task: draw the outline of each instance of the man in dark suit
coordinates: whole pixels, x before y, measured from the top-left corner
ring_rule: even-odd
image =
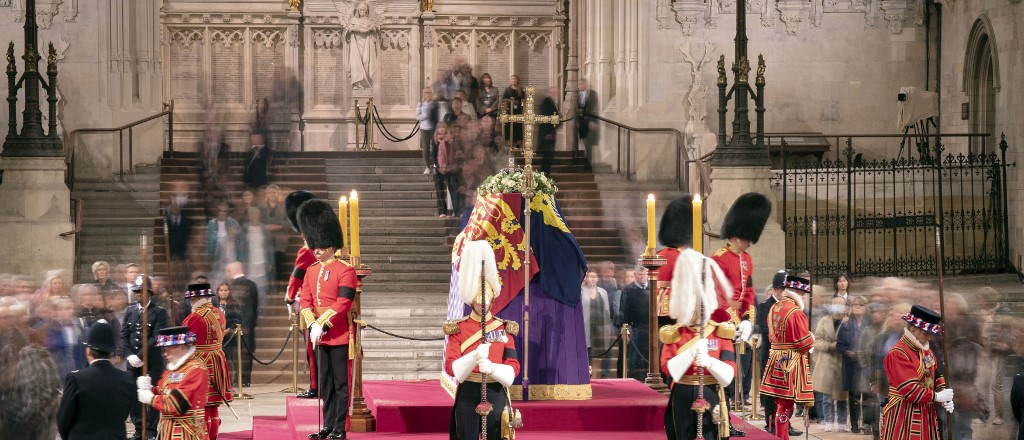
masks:
[[[145,308],[147,317],[145,346],[148,358],[147,374],[155,384],[159,380],[164,370],[164,362],[162,358],[160,348],[156,346],[156,332],[169,326],[170,320],[168,312],[150,299],[153,295],[152,282],[148,277],[139,276],[132,287],[135,297],[139,298],[140,302],[132,305],[126,310],[121,329],[122,355],[128,362],[128,371],[132,374],[133,384],[142,374],[143,361],[142,316],[142,304],[146,304]],[[131,406],[130,416],[136,432],[130,439],[137,440],[142,439],[142,405],[136,399]],[[147,405],[146,423],[146,438],[156,438],[156,429],[160,414]]]
[[[649,311],[650,293],[649,274],[646,268],[638,265],[635,270],[635,281],[623,289],[620,301],[620,318],[622,322],[629,325],[632,333],[630,341],[627,360],[630,377],[642,382],[645,380],[649,365],[646,360],[651,358],[647,352],[649,340]]]
[[[86,342],[86,357],[90,364],[85,369],[73,372],[67,376],[57,414],[57,423],[59,436],[65,440],[99,440],[122,439],[126,438],[125,420],[128,416],[131,407],[135,401],[135,385],[131,375],[114,367],[109,359],[116,349],[116,340],[114,327],[101,319],[90,327]]]
[[[167,245],[172,264],[170,274],[171,288],[176,291],[184,288],[190,272],[187,255],[187,250],[192,230],[192,223],[184,212],[187,201],[187,196],[172,195],[170,203],[165,210],[165,223],[167,231]]]
[[[580,79],[578,84],[579,88],[578,101],[577,125],[578,129],[579,142],[585,149],[585,167],[584,171],[592,171],[593,157],[593,143],[589,140],[591,128],[591,119],[586,115],[596,115],[597,111],[598,98],[594,91],[589,89],[588,83],[586,79]]]
[[[538,124],[537,131],[536,146],[540,150],[542,157],[542,162],[541,171],[545,174],[550,176],[552,168],[556,141],[556,136],[558,125],[548,124]],[[559,114],[557,103],[559,96],[559,87],[555,85],[550,86],[549,95],[543,99],[538,112],[541,116],[553,116]]]
[[[1024,429],[1021,428],[1022,420],[1024,417],[1024,374],[1016,374],[1013,378],[1011,387],[1010,400],[1012,412],[1018,424],[1016,436],[1017,440],[1024,440]],[[1001,396],[996,396],[997,399],[1002,398]]]
[[[758,304],[755,309],[755,322],[756,330],[760,336],[758,348],[758,361],[761,365],[759,367],[762,374],[766,369],[771,344],[768,337],[769,331],[767,323],[767,318],[772,308],[782,296],[785,289],[785,283],[788,271],[780,270],[774,275],[771,286],[768,291],[769,295],[766,300]],[[774,432],[775,407],[776,403],[774,398],[761,396],[760,399],[767,423],[766,429],[770,434]],[[804,433],[790,426],[789,432],[790,437],[798,437]],[[760,382],[760,378],[756,379]]]
[[[255,343],[255,332],[259,311],[259,292],[256,283],[244,276],[242,263],[234,262],[227,265],[225,270],[228,278],[231,295],[242,305],[242,313],[241,322],[243,330],[243,340],[248,350],[243,347],[242,364],[242,387],[249,387],[251,376],[253,359],[250,350],[254,352],[256,348]]]

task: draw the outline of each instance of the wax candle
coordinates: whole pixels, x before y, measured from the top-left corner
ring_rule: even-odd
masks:
[[[692,203],[692,216],[693,238],[693,249],[698,252],[702,253],[703,248],[702,217],[702,202],[699,194],[695,194]]]
[[[653,255],[656,247],[655,229],[655,198],[653,194],[649,194],[647,200],[647,230],[648,234],[647,251],[647,255]]]
[[[359,212],[359,201],[357,193],[354,189],[350,195],[349,199],[350,215],[350,225],[351,231],[350,235],[351,239],[350,254],[355,257],[360,257],[360,235]]]
[[[341,196],[338,205],[338,212],[339,222],[343,237],[344,246],[350,246],[348,228],[348,200],[345,196]]]

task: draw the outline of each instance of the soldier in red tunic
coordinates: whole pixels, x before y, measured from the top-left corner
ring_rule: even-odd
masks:
[[[296,312],[294,304],[298,299],[299,292],[302,286],[306,271],[316,260],[311,249],[305,243],[297,252],[294,268],[290,276],[285,299],[290,315]],[[295,233],[300,232],[296,216],[302,203],[315,198],[311,192],[301,190],[290,193],[286,198],[285,204],[288,221]],[[316,366],[313,345],[311,340],[307,337],[306,351],[310,374],[310,385],[308,389],[296,395],[301,398],[317,398]]]
[[[813,351],[814,337],[808,327],[808,322],[801,295],[810,292],[811,287],[808,279],[788,274],[785,283],[785,290],[782,299],[772,306],[767,318],[768,332],[771,347],[759,391],[766,396],[774,397],[776,402],[775,434],[782,440],[789,440],[789,424],[793,413],[794,403],[801,403],[808,407],[813,406],[814,399],[809,364],[809,355]]]
[[[230,379],[226,358],[222,345],[226,320],[224,315],[219,308],[213,306],[211,299],[214,294],[209,283],[189,284],[185,297],[191,300],[192,312],[183,320],[183,324],[196,336],[195,359],[206,366],[209,377],[209,385],[205,410],[205,417],[209,440],[217,440],[221,421],[219,415],[219,405],[231,402]]]
[[[725,298],[725,302],[719,304],[720,310],[716,312],[716,318],[733,320],[737,325],[740,338],[745,342],[752,334],[752,323],[755,313],[754,305],[756,297],[752,279],[754,264],[747,251],[751,245],[757,243],[771,213],[771,203],[764,195],[752,192],[740,196],[732,205],[723,222],[720,235],[727,240],[727,244],[715,252],[712,257],[718,264],[729,280],[732,287],[731,292],[720,288],[720,299]]]
[[[658,272],[659,288],[657,294],[657,323],[659,328],[675,323],[670,314],[669,306],[671,298],[671,283],[677,258],[680,252],[685,249],[692,248],[693,237],[692,214],[692,195],[686,194],[673,200],[668,206],[662,216],[658,231],[658,241],[665,247],[656,253],[665,259],[666,263]]]
[[[473,312],[464,318],[445,322],[443,329],[448,338],[445,349],[444,370],[459,382],[455,394],[455,400],[450,421],[449,438],[453,440],[476,440],[480,438],[482,416],[475,411],[482,398],[482,382],[486,382],[486,399],[493,407],[487,415],[487,440],[513,439],[517,416],[512,412],[507,389],[519,374],[520,369],[513,337],[518,333],[518,323],[495,318],[487,309],[501,290],[493,251],[488,241],[470,241],[465,244],[462,251],[459,284],[460,295],[464,303],[473,307]],[[485,280],[485,288],[481,289],[481,279]],[[486,323],[486,335],[481,327]]]
[[[661,327],[659,334],[662,343],[661,360],[662,369],[672,377],[670,398],[665,416],[666,432],[669,440],[697,439],[699,425],[702,438],[715,439],[729,432],[729,413],[725,405],[724,389],[735,377],[735,356],[732,339],[736,336],[733,323],[718,323],[711,320],[711,315],[718,307],[716,284],[712,279],[719,270],[716,263],[688,247],[680,252],[674,266],[670,304],[671,317],[676,319],[676,324]],[[707,402],[700,414],[693,408],[703,385],[702,399]]]
[[[914,304],[909,313],[902,318],[908,322],[903,336],[890,350],[885,357],[883,365],[890,385],[880,424],[880,438],[884,440],[939,440],[938,417],[935,403],[940,404],[949,414],[954,411],[953,390],[947,387],[943,376],[936,374],[936,358],[929,346],[929,336],[940,332],[940,315],[929,309]]]
[[[309,337],[316,351],[319,393],[324,400],[323,413],[324,426],[319,432],[310,434],[309,439],[346,439],[346,420],[349,399],[348,380],[350,331],[348,317],[356,293],[357,279],[355,270],[347,263],[336,258],[335,252],[344,246],[338,217],[329,204],[321,200],[306,201],[300,208],[297,217],[301,232],[317,261],[309,267],[305,275],[300,293],[301,315],[309,330]]]
[[[180,326],[162,329],[158,332],[156,345],[162,348],[162,356],[166,362],[166,368],[157,386],[153,388],[150,377],[142,376],[137,379],[138,399],[141,403],[152,406],[160,415],[158,430],[160,440],[208,440],[204,409],[206,405],[209,388],[209,380],[206,366],[194,356],[195,351],[196,335],[189,331],[188,327]]]

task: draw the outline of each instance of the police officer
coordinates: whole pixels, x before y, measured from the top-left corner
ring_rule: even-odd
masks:
[[[170,321],[168,312],[151,300],[153,293],[151,280],[145,276],[139,276],[132,285],[133,297],[139,298],[139,302],[130,306],[126,311],[121,331],[122,347],[122,356],[128,361],[128,370],[136,381],[142,374],[143,368],[142,312],[144,304],[147,316],[147,339],[145,346],[148,352],[148,375],[154,382],[158,381],[164,369],[164,365],[159,348],[156,344],[156,335],[158,331],[169,326]],[[130,415],[136,432],[129,440],[140,440],[142,433],[142,405],[137,401],[132,404]],[[160,414],[147,405],[146,439],[156,439],[156,430]]]

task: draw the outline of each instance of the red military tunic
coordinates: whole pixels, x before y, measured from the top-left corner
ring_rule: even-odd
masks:
[[[745,319],[753,320],[755,315],[755,305],[756,293],[753,287],[752,278],[754,267],[752,259],[748,253],[741,252],[730,244],[726,244],[711,256],[721,268],[723,273],[730,282],[733,288],[733,292],[724,292],[719,289],[719,308],[715,316],[725,316],[721,313],[728,313],[735,322]]]
[[[445,324],[445,333],[449,335],[445,350],[445,361],[444,365],[446,373],[453,377],[452,362],[480,346],[481,341],[481,323],[479,314],[474,312],[460,320],[450,321]],[[488,313],[487,326],[488,338],[500,339],[502,335],[507,335],[504,342],[492,341],[489,353],[489,359],[495,364],[504,364],[512,366],[516,376],[518,376],[520,369],[513,337],[518,333],[519,326],[517,322],[497,319]],[[479,370],[475,367],[473,372],[479,374]]]
[[[767,321],[771,346],[760,388],[760,393],[778,398],[791,400],[801,403],[813,403],[814,399],[809,363],[809,351],[814,347],[814,338],[808,327],[807,317],[792,298],[785,296],[771,307]]]
[[[297,253],[294,267],[290,277],[286,295],[287,301],[293,301],[297,300],[301,288],[303,284],[307,269],[317,261],[312,251],[307,246],[303,245]]]
[[[155,397],[150,405],[161,414],[158,428],[159,440],[209,440],[204,415],[209,385],[208,373],[205,366],[193,356],[176,370],[166,370],[153,390]]]
[[[698,375],[699,369],[694,361],[679,381],[669,384],[673,389],[666,412],[666,423],[670,439],[677,440],[695,438],[696,414],[691,410],[698,385]],[[669,375],[668,362],[678,354],[690,348],[698,339],[697,326],[689,327],[678,325],[671,325],[660,328],[660,338],[662,343],[661,360],[661,371]],[[735,327],[728,323],[722,324],[711,322],[705,328],[703,333],[708,340],[708,355],[724,362],[735,370],[736,369],[734,345],[732,340],[735,336]],[[705,430],[703,434],[705,438],[712,439],[717,438],[717,433],[707,432],[712,423],[712,411],[717,406],[719,411],[718,416],[722,421],[717,428],[719,433],[729,433],[728,410],[725,405],[724,386],[712,387],[718,384],[716,379],[706,368],[702,377],[705,386],[704,397],[711,407],[704,417]],[[693,389],[681,392],[676,387],[685,387]]]
[[[671,293],[671,283],[676,262],[680,253],[679,248],[664,248],[656,253],[666,259],[666,264],[659,269],[657,279],[659,281],[657,311],[657,316],[662,317],[666,317],[670,316],[669,309],[669,305]]]
[[[324,262],[315,262],[307,271],[302,285],[300,297],[301,314],[307,324],[315,321],[323,326],[324,332],[320,344],[326,346],[339,346],[349,344],[349,333],[348,314],[351,309],[358,280],[354,269],[344,261],[332,257]]]
[[[210,440],[214,440],[218,437],[220,422],[218,405],[232,400],[229,371],[226,358],[222,346],[226,321],[222,311],[210,303],[206,303],[194,311],[185,318],[182,324],[188,327],[190,331],[197,336],[194,358],[206,366],[209,382],[205,415],[208,433]]]
[[[885,358],[883,365],[890,384],[888,395],[888,403],[884,406],[880,424],[880,438],[886,440],[939,440],[940,436],[938,429],[935,393],[947,388],[943,376],[936,377],[936,357],[930,349],[922,349],[905,335],[890,349]]]

